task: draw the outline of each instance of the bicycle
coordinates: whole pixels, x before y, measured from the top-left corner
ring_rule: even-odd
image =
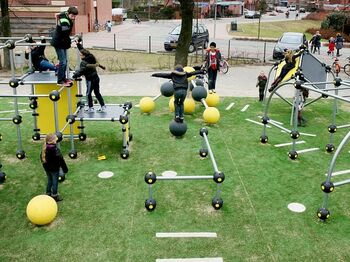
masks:
[[[93,27],[95,33],[96,32],[103,31],[107,28],[106,27],[105,25],[98,24],[100,23],[95,23]]]
[[[229,65],[227,61],[223,56],[222,59],[220,62],[220,72],[224,74],[226,74],[227,73],[229,69]]]
[[[347,57],[348,63],[344,65],[343,69],[346,75],[350,76],[350,57]]]

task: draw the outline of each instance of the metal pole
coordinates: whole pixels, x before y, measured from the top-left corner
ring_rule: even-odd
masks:
[[[149,53],[151,53],[151,36],[149,36]]]
[[[230,50],[231,40],[229,40],[228,43],[228,53],[227,58],[229,61],[230,57]]]
[[[266,63],[266,42],[264,42],[264,49],[263,62]]]
[[[210,156],[214,169],[215,172],[219,172],[214,156],[209,143],[207,136],[205,132],[203,132],[203,137],[205,141],[207,146],[208,152]]]
[[[216,25],[217,11],[217,7],[216,0],[215,0],[214,5],[215,5],[214,8],[214,14],[215,12],[214,17],[214,40],[216,37]]]
[[[179,176],[171,177],[157,176],[157,180],[200,180],[213,179],[213,176]]]
[[[114,50],[117,50],[116,42],[117,43],[116,41],[118,40],[116,38],[116,34],[114,34]]]
[[[261,15],[259,16],[258,27],[258,41],[260,38],[260,31],[261,19]]]

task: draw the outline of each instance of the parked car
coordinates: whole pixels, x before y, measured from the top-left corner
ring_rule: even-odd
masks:
[[[299,8],[299,13],[305,13],[306,12],[305,8]]]
[[[259,11],[250,11],[250,10],[246,12],[244,16],[246,18],[252,18],[250,19],[256,18],[260,18],[261,16]]]
[[[307,46],[308,42],[307,43],[306,37],[304,33],[290,32],[285,32],[279,39],[275,46],[273,50],[273,59],[283,59],[285,50],[298,50],[302,44]]]
[[[290,11],[296,11],[296,6],[294,5],[290,5],[289,10]]]
[[[195,24],[192,29],[192,39],[189,47],[189,51],[190,53],[194,52],[197,48],[201,47],[201,48],[205,49],[208,47],[209,39],[209,34],[208,30],[203,24],[199,24],[198,27]],[[181,29],[181,25],[178,25],[170,32],[164,43],[164,49],[167,51],[171,51],[177,47],[179,37]]]

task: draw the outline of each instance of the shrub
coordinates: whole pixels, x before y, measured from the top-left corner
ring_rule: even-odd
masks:
[[[334,12],[330,14],[329,14],[323,22],[322,21],[321,28],[327,29],[325,28],[332,28],[337,31],[342,31],[343,28],[347,19],[347,17],[345,13],[343,12]]]

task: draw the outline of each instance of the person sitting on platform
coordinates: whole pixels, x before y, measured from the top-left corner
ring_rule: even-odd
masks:
[[[299,51],[294,54],[292,50],[286,50],[284,56],[285,65],[283,65],[283,66],[280,73],[278,77],[276,77],[268,91],[271,92],[273,91],[284,78],[288,73],[291,70],[296,67],[296,58],[300,56],[303,52],[304,51],[304,47]]]
[[[46,57],[45,54],[45,48],[46,48],[45,44],[46,42],[45,37],[41,36],[41,44],[43,45],[34,46],[36,45],[30,46],[28,46],[25,51],[25,57],[28,61],[29,59],[29,54],[31,54],[31,58],[32,66],[35,71],[41,71],[39,72],[46,71],[56,71],[56,66],[50,62],[49,61]],[[30,43],[36,43],[33,39]]]
[[[175,70],[170,73],[155,73],[150,76],[154,77],[158,77],[170,79],[172,80],[174,89],[174,97],[175,117],[175,121],[178,122],[182,123],[184,119],[184,101],[186,97],[188,88],[188,77],[199,74],[205,73],[201,70],[197,70],[192,72],[185,72],[182,65],[176,65]]]
[[[94,55],[87,50],[83,48],[79,48],[80,43],[77,45],[79,49],[82,60],[80,64],[80,68],[73,74],[73,78],[76,79],[84,75],[86,80],[86,89],[87,87],[86,94],[88,103],[88,107],[84,110],[90,113],[94,112],[93,102],[92,95],[92,91],[93,91],[101,107],[96,111],[101,112],[105,112],[106,108],[104,100],[100,92],[100,79],[97,72],[96,67],[98,66],[104,68],[104,67],[98,64],[96,59]]]

